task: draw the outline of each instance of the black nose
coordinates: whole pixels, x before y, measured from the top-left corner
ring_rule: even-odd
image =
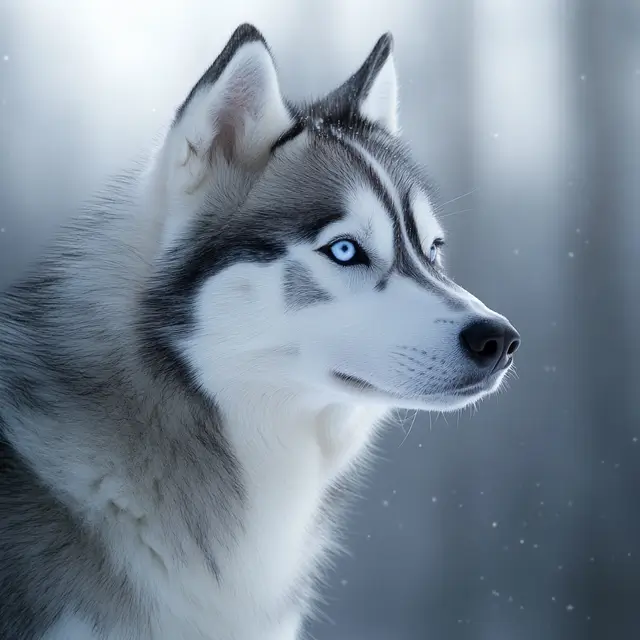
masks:
[[[493,371],[502,369],[509,365],[513,355],[520,345],[520,337],[517,331],[507,322],[494,320],[479,320],[472,323],[462,330],[460,334],[460,340],[468,355],[482,367],[491,367]]]

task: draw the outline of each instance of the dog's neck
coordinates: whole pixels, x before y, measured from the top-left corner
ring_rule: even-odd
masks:
[[[263,583],[250,587],[258,601],[269,602],[273,595],[285,593],[323,558],[334,526],[331,501],[327,504],[328,492],[343,475],[361,467],[362,456],[385,412],[383,408],[334,403],[323,404],[304,393],[294,393],[292,389],[269,389],[262,385],[256,386],[246,385],[235,392],[229,389],[218,401],[223,421],[223,430],[240,468],[245,497],[242,533],[237,540],[237,553],[221,557],[221,562],[229,562],[226,575],[241,575],[259,565]],[[330,507],[327,521],[320,522],[322,512],[327,519],[326,507]],[[242,589],[247,586],[241,581],[235,588]]]
[[[245,456],[295,456],[304,451],[309,463],[313,460],[324,482],[332,482],[337,475],[347,471],[375,434],[377,425],[382,422],[388,411],[385,407],[373,404],[358,404],[324,399],[316,392],[293,387],[279,387],[262,384],[245,384],[229,387],[215,399],[222,413],[225,435],[241,459]]]

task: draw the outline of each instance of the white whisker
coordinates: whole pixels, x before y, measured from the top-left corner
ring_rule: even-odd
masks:
[[[475,193],[478,189],[477,187],[468,192],[453,198],[443,203],[439,204],[439,209],[444,208],[444,207],[465,197],[467,197]]]

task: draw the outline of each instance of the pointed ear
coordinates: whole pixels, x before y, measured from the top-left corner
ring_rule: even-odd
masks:
[[[184,102],[177,111],[171,134],[176,141],[183,165],[189,167],[194,177],[200,176],[205,168],[220,161],[251,168],[266,160],[272,144],[293,123],[280,91],[276,69],[269,49],[261,33],[252,25],[244,24],[237,28],[222,52],[193,88]]]
[[[390,32],[380,37],[370,54],[359,69],[340,87],[331,94],[327,99],[341,103],[347,101],[351,102],[351,108],[356,108],[361,116],[372,122],[380,125],[395,135],[399,134],[398,112],[398,84],[393,52],[393,38]]]
[[[398,112],[398,84],[393,51],[393,38],[389,33],[382,36],[363,65],[362,69],[368,68],[368,85],[363,92],[359,107],[361,114],[371,121],[376,122],[395,134],[399,133]]]

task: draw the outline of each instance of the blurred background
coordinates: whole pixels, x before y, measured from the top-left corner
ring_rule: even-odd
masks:
[[[404,134],[440,189],[451,274],[464,286],[511,319],[524,338],[510,390],[459,416],[412,415],[386,433],[382,456],[349,521],[348,545],[352,552],[332,572],[321,619],[309,630],[316,640],[599,640],[640,638],[640,391],[640,2],[636,0],[357,0],[238,0],[230,4],[208,0],[124,1],[104,0],[0,0],[0,288],[20,276],[64,218],[150,143],[240,22],[251,21],[263,31],[278,61],[283,88],[291,98],[319,95],[335,87],[359,65],[382,32],[393,31],[400,84],[400,113]]]

